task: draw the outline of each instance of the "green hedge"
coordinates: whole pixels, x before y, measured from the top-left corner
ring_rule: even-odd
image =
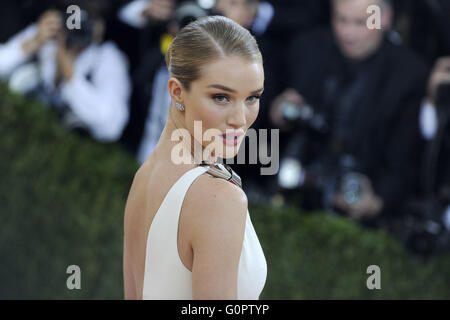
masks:
[[[0,298],[85,299],[122,298],[122,270],[123,212],[128,190],[137,166],[134,160],[116,145],[100,145],[91,140],[67,132],[59,126],[55,114],[41,104],[7,93],[4,87],[0,87],[0,211],[0,223],[2,230],[0,234]],[[66,286],[66,270],[69,265],[78,265],[81,269],[81,290],[68,290]]]
[[[450,256],[435,257],[427,262],[409,254],[392,236],[383,231],[367,231],[351,221],[332,215],[319,213],[301,214],[295,208],[273,209],[256,205],[251,213],[253,222],[267,257],[269,275],[262,298],[269,299],[448,299],[450,295]],[[381,270],[381,290],[368,290],[366,284],[368,277],[367,266],[378,265]]]
[[[63,130],[52,112],[39,103],[8,93],[4,86],[0,86],[0,299],[121,299],[123,295],[122,269],[123,213],[127,194],[137,167],[136,162],[117,145],[102,145]],[[384,232],[369,232],[344,219],[319,213],[303,214],[294,208],[271,208],[254,204],[250,209],[252,220],[262,244],[268,263],[268,278],[261,299],[425,299],[450,297],[450,256],[441,256],[425,263],[405,252],[401,245]],[[366,288],[366,268],[373,264],[381,266],[381,290],[371,291]],[[68,290],[66,286],[66,267],[73,264],[81,267],[81,290]]]

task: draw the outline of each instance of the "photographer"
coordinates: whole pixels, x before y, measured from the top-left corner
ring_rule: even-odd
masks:
[[[119,9],[112,27],[114,31],[109,33],[110,36],[128,56],[130,59],[130,66],[131,74],[133,74],[146,53],[153,47],[159,45],[160,37],[166,32],[168,25],[173,18],[174,13],[181,0],[134,0],[128,2]]]
[[[0,78],[7,79],[15,69],[33,56],[45,43],[54,38],[62,27],[62,21],[59,12],[52,10],[48,10],[39,19],[36,25],[32,25],[16,35],[0,47]]]
[[[207,15],[207,12],[202,9],[197,5],[192,3],[182,3],[170,16],[169,21],[166,21],[166,28],[165,32],[161,34],[158,40],[150,45],[140,61],[132,77],[133,81],[133,89],[131,101],[130,119],[125,129],[121,140],[126,150],[135,155],[139,163],[143,163],[153,150],[157,143],[163,130],[167,117],[170,104],[170,96],[167,85],[170,75],[165,62],[165,54],[168,49],[171,42],[181,28],[191,21]],[[155,4],[160,3],[155,0]]]
[[[389,37],[393,14],[393,8],[388,0],[333,0],[332,5],[332,30],[321,29],[295,39],[289,52],[290,73],[288,77],[289,88],[274,101],[271,110],[271,121],[285,131],[285,161],[281,162],[279,181],[282,188],[302,188],[304,206],[311,209],[322,207],[344,213],[356,220],[375,221],[397,215],[417,173],[419,153],[419,129],[417,123],[421,98],[426,78],[426,68],[423,62],[409,50],[393,43]],[[366,22],[368,18],[367,9],[370,5],[378,5],[381,9],[381,29],[368,29]],[[298,173],[294,180],[292,172]],[[295,164],[291,159],[298,159]]]
[[[3,76],[9,77],[10,87],[15,91],[36,96],[53,107],[58,113],[64,126],[68,129],[91,135],[94,139],[104,142],[117,141],[128,119],[128,103],[130,88],[126,58],[112,42],[102,42],[104,27],[99,1],[80,2],[81,12],[81,28],[72,30],[65,27],[65,7],[61,10],[48,10],[39,19],[37,23],[30,26],[8,42],[7,59],[3,61],[0,70]],[[23,64],[29,61],[33,63]]]
[[[128,24],[133,27],[142,29],[149,24],[156,24],[162,22],[167,22],[171,19],[176,8],[177,0],[134,0],[121,8],[119,12],[119,17],[121,21]]]
[[[423,137],[428,141],[424,159],[421,185],[418,194],[407,205],[403,224],[407,223],[408,227],[405,233],[405,238],[409,246],[415,251],[427,254],[433,252],[450,250],[450,128],[449,124],[450,114],[450,57],[443,57],[436,62],[429,79],[427,96],[423,103],[420,118],[420,125]]]

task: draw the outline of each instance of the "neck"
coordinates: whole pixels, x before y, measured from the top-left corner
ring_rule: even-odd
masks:
[[[212,155],[203,156],[204,147],[200,142],[196,140],[186,127],[185,123],[184,114],[174,108],[176,107],[170,106],[167,121],[158,143],[157,148],[164,150],[164,157],[167,158],[176,163],[175,159],[172,159],[172,150],[174,150],[174,155],[178,157],[180,155],[183,164],[193,164],[198,165],[204,160],[216,162],[217,158]]]

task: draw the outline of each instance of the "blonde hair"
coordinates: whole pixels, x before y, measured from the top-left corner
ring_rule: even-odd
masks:
[[[263,63],[262,56],[256,41],[249,31],[230,19],[222,16],[207,16],[192,22],[183,28],[177,35],[171,44],[165,56],[167,66],[172,77],[178,79],[186,90],[190,90],[191,83],[200,78],[201,67],[220,58],[224,57],[239,56],[251,62],[258,62]]]

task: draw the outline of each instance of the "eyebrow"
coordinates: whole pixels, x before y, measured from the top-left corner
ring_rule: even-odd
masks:
[[[212,84],[214,85],[211,85],[207,88],[214,88],[226,91],[233,93],[236,93],[236,91],[230,88],[217,84]],[[265,90],[263,89],[265,88],[260,88],[260,89],[253,91],[252,94],[259,93]]]

